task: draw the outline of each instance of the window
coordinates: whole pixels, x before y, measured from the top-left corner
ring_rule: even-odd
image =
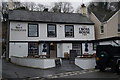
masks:
[[[50,37],[56,37],[56,25],[52,24],[48,24],[47,29],[48,27],[48,32],[47,36]]]
[[[99,44],[98,42],[94,42],[93,45],[93,50],[97,50],[96,49]]]
[[[74,37],[74,26],[72,25],[65,25],[65,37]]]
[[[38,37],[38,24],[28,24],[28,37]]]
[[[118,24],[118,32],[120,32],[120,24]]]
[[[39,53],[38,48],[38,43],[34,43],[30,42],[29,44],[28,42],[28,56],[33,56],[38,55],[38,51]]]
[[[100,26],[100,33],[104,33],[104,26]]]
[[[83,46],[79,43],[73,43],[72,45],[72,49],[75,50],[76,50],[78,56],[81,56],[82,55],[81,50],[81,46]]]

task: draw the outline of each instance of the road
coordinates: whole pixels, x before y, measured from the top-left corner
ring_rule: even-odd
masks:
[[[62,66],[49,69],[37,69],[26,67],[16,65],[11,63],[4,60],[2,62],[2,77],[5,78],[18,78],[33,77],[48,77],[46,76],[51,75],[61,73],[73,71],[83,70],[77,66],[73,64],[69,64],[69,62],[65,60],[63,60],[62,65]]]
[[[43,70],[41,69],[36,69],[25,67],[20,66],[7,62],[4,60],[2,62],[2,77],[4,78],[21,78],[32,77],[36,77],[43,78],[43,80],[56,80],[57,77],[57,80],[74,80],[72,79],[77,80],[100,80],[98,79],[103,80],[118,80],[118,79],[120,80],[120,75],[118,75],[115,73],[113,73],[109,71],[103,72],[98,71],[100,70],[91,69],[87,70],[83,70],[80,68],[79,68],[72,64],[67,64],[66,60],[64,63],[66,64],[63,64],[63,66],[55,68]],[[18,79],[14,79],[16,80]],[[36,78],[35,80],[37,80]]]

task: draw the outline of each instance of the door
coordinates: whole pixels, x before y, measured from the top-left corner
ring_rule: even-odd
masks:
[[[50,43],[50,47],[49,45],[50,49],[49,47],[50,51],[50,58],[56,58],[57,56],[57,44],[55,43]]]

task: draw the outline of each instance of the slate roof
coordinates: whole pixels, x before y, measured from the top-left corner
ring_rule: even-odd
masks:
[[[93,22],[86,17],[78,13],[62,13],[48,12],[43,12],[33,11],[19,10],[11,10],[13,11],[9,11],[9,18],[8,16],[9,20],[22,21],[31,21],[40,22],[44,22],[59,23],[66,23],[81,24],[95,24]]]
[[[97,18],[98,18],[100,22],[104,22],[109,20],[118,10],[114,12],[111,12],[101,9],[94,11],[93,12]]]

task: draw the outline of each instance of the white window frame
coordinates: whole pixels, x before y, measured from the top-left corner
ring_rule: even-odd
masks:
[[[101,25],[100,28],[100,34],[104,34],[104,25]],[[102,29],[102,27],[103,27],[103,28]]]

